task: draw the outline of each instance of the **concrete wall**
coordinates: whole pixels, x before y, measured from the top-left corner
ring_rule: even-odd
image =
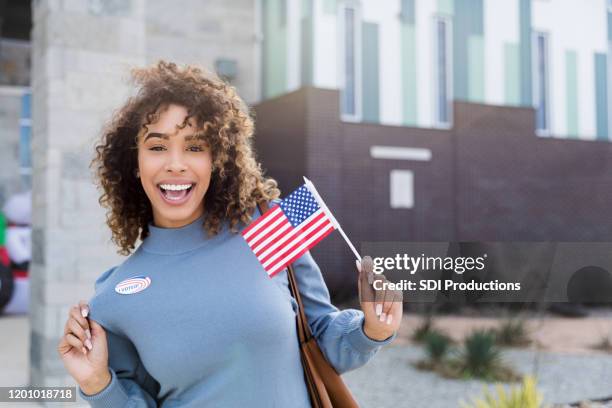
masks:
[[[97,202],[99,194],[96,190],[88,166],[93,154],[93,146],[104,123],[127,97],[127,68],[144,63],[145,47],[144,0],[133,0],[118,2],[33,1],[32,57],[33,61],[32,84],[33,227],[32,236],[33,258],[31,264],[31,383],[42,386],[74,383],[66,372],[56,350],[71,305],[93,294],[93,282],[102,272],[121,261],[110,241],[110,232],[106,226],[104,212]]]
[[[256,16],[256,0],[210,0],[204,1],[192,0],[184,1],[179,4],[174,4],[161,0],[146,0],[146,63],[154,63],[160,58],[180,63],[190,63],[199,64],[214,72],[216,59],[231,59],[237,62],[237,79],[231,83],[237,87],[239,95],[249,103],[259,100],[260,92],[260,63],[258,51],[259,37]]]

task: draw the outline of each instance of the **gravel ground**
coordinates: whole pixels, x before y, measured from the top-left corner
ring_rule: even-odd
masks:
[[[421,347],[408,345],[391,345],[383,349],[365,366],[360,369],[347,373],[343,376],[363,408],[396,408],[400,407],[421,408],[443,408],[458,407],[461,400],[468,402],[475,396],[480,396],[487,383],[473,380],[466,381],[444,379],[435,374],[417,370],[410,364],[424,357]],[[537,373],[539,390],[543,393],[545,404],[566,404],[589,399],[598,399],[612,396],[612,355],[597,353],[589,355],[576,355],[546,352],[537,353],[529,350],[507,349],[504,354],[504,359],[518,371],[524,374]],[[612,407],[611,403],[585,406],[586,407]]]

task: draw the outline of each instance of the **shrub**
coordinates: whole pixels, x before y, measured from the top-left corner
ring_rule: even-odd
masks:
[[[423,321],[419,324],[415,330],[412,336],[412,340],[419,343],[424,341],[426,336],[433,330],[433,319],[431,315],[427,315]]]
[[[492,381],[502,381],[507,382],[518,381],[521,377],[510,367],[505,365],[501,358],[501,350],[496,346],[494,333],[489,330],[480,330],[474,332],[465,339],[463,347],[451,357],[447,357],[452,345],[452,340],[446,335],[438,331],[432,331],[425,337],[424,346],[429,358],[415,362],[415,367],[421,370],[433,371],[446,378],[464,379],[477,378]]]
[[[612,353],[612,341],[610,337],[608,336],[603,336],[600,341],[600,342],[594,345],[594,348],[603,351]]]
[[[452,340],[446,335],[440,332],[436,331],[431,331],[425,335],[424,340],[424,345],[427,353],[430,360],[435,362],[439,362],[447,355],[449,350],[451,346]]]
[[[497,344],[504,346],[527,346],[530,342],[524,321],[521,319],[506,319],[495,331],[495,336]]]
[[[495,342],[495,336],[491,331],[485,330],[476,330],[465,339],[464,349],[461,357],[465,373],[470,376],[486,378],[491,378],[496,367],[498,367],[501,360],[501,353]]]

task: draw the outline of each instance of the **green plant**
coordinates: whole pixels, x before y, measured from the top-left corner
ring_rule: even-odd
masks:
[[[431,315],[427,315],[422,321],[416,328],[412,336],[412,340],[419,343],[424,341],[426,336],[433,330],[433,319]]]
[[[600,341],[600,342],[594,345],[594,348],[603,351],[608,352],[612,352],[612,341],[610,337],[608,336],[603,336]]]
[[[440,332],[436,331],[431,331],[425,335],[424,340],[424,346],[430,360],[435,362],[439,362],[447,355],[449,350],[451,346],[452,340],[446,335]]]
[[[464,368],[464,372],[469,376],[488,378],[493,376],[495,368],[498,367],[501,359],[501,352],[495,343],[495,334],[488,330],[476,330],[465,339],[463,352],[461,357]]]
[[[479,378],[491,381],[513,382],[521,378],[512,368],[504,364],[501,358],[501,351],[495,343],[495,337],[492,331],[488,330],[475,331],[465,339],[463,347],[455,352],[453,356],[449,357],[453,341],[443,333],[434,330],[425,336],[424,345],[428,358],[419,361],[414,364],[417,369],[435,372],[443,377],[448,378],[460,379]]]
[[[530,343],[527,330],[524,321],[521,319],[514,319],[510,318],[503,321],[499,327],[495,331],[495,336],[497,344],[504,346],[524,346]]]
[[[461,401],[461,408],[541,408],[543,399],[542,394],[538,391],[535,378],[530,376],[525,376],[520,387],[511,387],[510,391],[506,391],[500,384],[496,385],[496,393],[491,392],[485,388],[483,397],[479,399],[475,399],[470,406]]]

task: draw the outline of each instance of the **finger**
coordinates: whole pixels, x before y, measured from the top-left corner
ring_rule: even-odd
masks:
[[[86,338],[86,335],[84,330],[76,320],[71,317],[68,321],[67,323],[69,330],[70,331],[66,334],[72,334],[79,338],[80,340],[84,342]]]
[[[80,325],[85,331],[87,338],[91,339],[91,331],[90,331],[88,319],[82,316],[79,306],[73,306],[70,311],[70,317],[77,321]]]
[[[83,300],[81,300],[80,302],[79,300],[79,305],[80,311],[83,317],[88,317],[89,313],[89,307],[87,302]]]
[[[385,289],[376,290],[375,288],[374,293],[375,309],[376,315],[380,317],[382,310],[384,299],[385,293]],[[384,283],[386,282],[386,278],[382,275],[377,275],[379,276],[374,277],[374,282],[380,282],[378,287],[383,288]]]
[[[358,282],[359,293],[360,297],[360,302],[374,302],[374,290],[372,287],[371,283],[368,279],[368,276],[373,274],[367,272],[370,267],[368,265],[368,257],[364,257],[360,262],[358,261],[355,263],[360,271]]]
[[[360,275],[358,279],[358,291],[359,301],[361,304],[364,300],[362,294],[362,285],[361,272],[359,262],[360,261],[356,260],[356,264],[358,269],[360,273]]]
[[[387,315],[386,324],[391,325],[394,319],[398,318],[397,319],[401,320],[402,309],[403,307],[403,303],[401,299],[402,295],[402,291],[394,290],[393,293],[392,301],[390,310]]]
[[[392,305],[393,299],[393,291],[389,290],[385,290],[384,293],[384,299],[382,305],[382,312],[380,315],[379,319],[382,323],[386,321],[390,311]]]
[[[356,263],[356,267],[359,273],[358,282],[358,289],[359,299],[360,303],[364,301],[364,297],[362,291],[365,286],[363,283],[364,279],[364,275],[362,274],[361,263],[360,265],[360,260],[356,260],[355,263]]]
[[[82,341],[85,346],[91,350],[93,346],[91,342],[87,337],[85,331],[79,324],[75,319],[71,318],[69,322],[69,326],[71,333],[77,337]]]
[[[396,319],[401,320],[403,312],[403,311],[402,291],[395,291],[392,308],[389,314],[393,316],[391,320],[395,320]],[[388,323],[391,324],[391,322]]]
[[[97,342],[99,341],[103,343],[106,343],[106,334],[103,327],[96,321],[94,320],[90,320],[91,330],[92,330],[92,334]]]
[[[72,334],[68,334],[64,336],[66,340],[71,346],[76,348],[78,350],[84,354],[87,354],[87,350],[82,341],[78,338]]]
[[[58,344],[57,350],[60,355],[61,356],[70,350],[72,347],[68,342],[66,338],[66,335],[62,335]]]
[[[404,294],[403,290],[399,290],[399,289],[394,292],[396,292],[394,298],[394,302],[398,302],[401,304],[403,304],[403,294]]]
[[[364,275],[365,273],[365,279],[366,277],[368,283],[371,284],[373,283],[373,261],[371,257],[370,256],[366,256],[362,258],[361,263],[361,271]]]
[[[386,290],[385,293],[384,301],[383,306],[383,313],[387,315],[390,311],[393,304],[394,296],[394,291],[392,290]]]

